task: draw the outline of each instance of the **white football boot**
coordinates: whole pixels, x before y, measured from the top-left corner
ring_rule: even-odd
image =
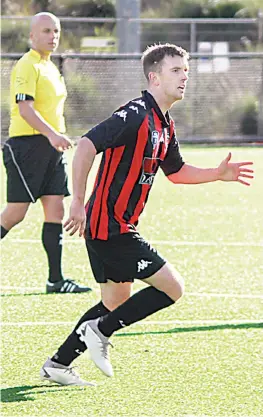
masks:
[[[42,380],[46,380],[50,382],[54,382],[63,385],[87,386],[97,386],[93,383],[82,380],[75,370],[71,367],[62,365],[55,362],[48,358],[44,364],[40,371],[40,376]]]
[[[107,376],[112,378],[113,372],[112,366],[109,359],[109,346],[112,346],[108,338],[101,333],[98,328],[98,324],[99,318],[98,319],[86,321],[81,324],[76,331],[79,336],[80,341],[84,342],[88,349],[90,357],[98,368]]]

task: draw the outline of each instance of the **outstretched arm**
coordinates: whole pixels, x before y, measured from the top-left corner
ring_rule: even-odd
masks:
[[[228,156],[222,161],[218,167],[214,168],[199,168],[188,164],[184,164],[181,169],[177,172],[169,175],[168,178],[171,182],[178,184],[198,184],[211,182],[220,180],[223,181],[236,181],[244,185],[250,186],[249,180],[253,178],[253,170],[246,167],[254,164],[251,162],[246,162],[230,163],[231,157],[231,153],[229,152]]]

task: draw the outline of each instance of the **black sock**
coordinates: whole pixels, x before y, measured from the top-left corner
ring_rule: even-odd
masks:
[[[46,222],[43,224],[42,235],[42,242],[44,247],[47,254],[49,270],[49,281],[53,283],[60,281],[63,277],[61,268],[62,250],[62,234],[63,230],[62,228],[62,224],[58,223],[50,223]]]
[[[111,312],[102,317],[99,322],[98,327],[102,334],[109,337],[117,330],[141,320],[150,315],[173,304],[174,302],[169,296],[153,287],[148,287],[135,294],[121,305]]]
[[[69,366],[71,362],[75,359],[87,349],[85,343],[81,342],[78,335],[77,336],[76,330],[82,322],[90,320],[95,319],[109,313],[109,311],[102,302],[100,302],[85,313],[81,318],[70,335],[60,347],[56,353],[51,359],[53,361],[64,365]]]
[[[0,238],[3,239],[9,231],[9,230],[6,229],[1,225],[0,224],[1,234]]]

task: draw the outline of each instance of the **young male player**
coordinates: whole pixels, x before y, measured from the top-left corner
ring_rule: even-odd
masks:
[[[99,369],[107,376],[113,376],[113,371],[109,358],[108,349],[110,344],[109,337],[115,332],[175,303],[183,295],[183,281],[180,273],[161,256],[139,233],[136,228],[140,216],[146,204],[157,171],[160,167],[168,179],[175,184],[197,184],[218,181],[235,181],[248,186],[254,170],[247,168],[252,162],[231,163],[231,153],[215,168],[199,168],[184,162],[176,136],[174,122],[170,117],[169,110],[174,103],[183,99],[188,78],[188,53],[177,45],[165,44],[148,47],[142,57],[143,69],[148,82],[148,89],[142,93],[141,97],[135,98],[113,113],[111,117],[97,125],[80,139],[73,161],[73,198],[69,218],[65,224],[67,230],[72,235],[77,232],[86,239],[86,244],[93,274],[101,289],[101,301],[82,316],[72,332],[51,359],[46,360],[41,371],[41,377],[61,384],[87,385],[70,366],[72,361],[88,348],[91,358]],[[84,201],[87,179],[96,154],[102,152],[102,158],[93,191],[85,208]],[[134,277],[150,285],[131,296],[131,288]]]

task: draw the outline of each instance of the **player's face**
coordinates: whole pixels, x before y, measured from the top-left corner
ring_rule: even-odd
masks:
[[[161,72],[157,73],[157,77],[158,87],[161,91],[163,95],[167,96],[171,102],[182,100],[184,97],[188,76],[189,67],[187,58],[178,56],[170,57],[172,56],[166,56],[162,63]]]
[[[59,20],[54,20],[49,17],[43,16],[37,23],[32,29],[30,36],[33,48],[37,50],[38,52],[43,53],[52,52],[56,50],[59,44],[60,35],[61,29]]]

